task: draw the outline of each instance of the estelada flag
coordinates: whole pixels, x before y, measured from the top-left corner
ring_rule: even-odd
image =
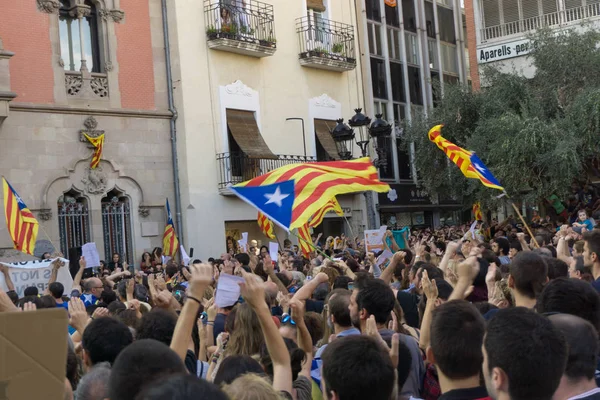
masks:
[[[315,228],[321,224],[327,212],[333,211],[339,216],[343,216],[344,213],[339,203],[335,197],[334,197],[325,204],[326,205],[314,214],[309,223],[309,227]]]
[[[2,177],[3,185],[4,207],[8,231],[13,241],[14,248],[24,253],[32,255],[34,251],[39,227],[39,223],[32,213],[27,207],[21,198],[4,177]]]
[[[483,219],[482,213],[481,210],[481,206],[479,202],[473,204],[473,214],[475,218],[475,220],[480,221],[484,220]]]
[[[314,249],[314,247],[310,233],[308,224],[304,224],[304,225],[298,228],[298,235],[300,239],[299,242],[300,247],[305,258],[309,258],[310,254]]]
[[[90,164],[90,168],[95,169],[99,165],[101,158],[103,150],[104,134],[102,134],[97,137],[91,137],[84,133],[84,135],[88,140],[95,148],[93,156]]]
[[[163,255],[167,256],[172,257],[176,254],[179,248],[179,244],[174,227],[172,216],[168,199],[167,199],[166,203],[167,213],[167,224],[164,231],[163,238]]]
[[[230,187],[234,194],[254,207],[284,229],[288,231],[302,227],[318,211],[331,199],[337,195],[371,190],[381,193],[389,192],[389,185],[380,181],[376,170],[369,157],[352,160],[293,164],[283,166],[265,174],[234,186]]]
[[[273,223],[269,220],[267,216],[260,212],[258,212],[257,222],[263,234],[270,239],[275,239],[274,228]]]

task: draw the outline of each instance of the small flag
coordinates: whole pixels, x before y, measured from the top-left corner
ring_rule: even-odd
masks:
[[[397,0],[385,0],[385,5],[389,6],[390,7],[396,7],[397,5]]]
[[[257,222],[260,228],[262,233],[267,237],[271,239],[275,239],[274,228],[273,223],[269,220],[267,216],[260,212],[258,212]]]
[[[298,227],[299,244],[303,254],[305,258],[310,258],[310,254],[314,249],[314,247],[310,233],[308,224],[306,224],[299,228]]]
[[[84,135],[88,140],[95,148],[95,150],[89,167],[93,169],[97,168],[100,162],[102,154],[104,141],[104,134],[99,135],[99,136],[94,138],[84,133]]]
[[[479,202],[473,204],[473,214],[475,218],[475,220],[480,221],[484,220],[483,219],[482,213],[481,211],[481,207]]]
[[[315,228],[321,224],[327,212],[333,211],[339,216],[343,216],[344,213],[339,203],[335,197],[334,197],[325,204],[326,205],[314,214],[309,224],[310,227]]]
[[[4,177],[2,177],[3,187],[4,207],[8,231],[13,241],[14,248],[24,253],[33,255],[38,234],[39,224],[37,220],[16,192]]]
[[[163,238],[163,255],[170,257],[174,257],[177,252],[179,248],[179,244],[174,227],[169,202],[167,198],[166,204],[168,220],[164,231]]]

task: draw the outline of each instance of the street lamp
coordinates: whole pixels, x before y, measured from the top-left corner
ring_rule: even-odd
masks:
[[[359,137],[356,141],[357,145],[361,148],[363,158],[367,156],[367,150],[370,139],[367,130],[368,130],[367,126],[371,123],[371,119],[363,114],[361,108],[354,109],[355,114],[348,122],[351,127],[357,128],[359,133]]]
[[[344,123],[344,121],[341,117],[340,119],[336,120],[337,124],[330,132],[335,143],[338,154],[342,160],[349,160],[353,158],[352,150],[353,146],[353,142],[355,138],[354,130]]]
[[[380,137],[389,137],[392,130],[392,126],[386,121],[382,118],[382,114],[376,114],[376,118],[370,126],[369,131],[370,136],[374,138],[375,150],[377,154],[377,159],[373,162],[377,168],[383,168],[385,172],[387,168],[387,150],[384,146],[379,146],[377,139]]]

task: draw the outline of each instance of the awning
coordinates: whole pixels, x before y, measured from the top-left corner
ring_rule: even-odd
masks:
[[[234,139],[244,153],[251,158],[262,158],[273,159],[278,158],[271,151],[264,140],[257,125],[253,112],[229,109],[227,109],[226,114],[228,126]]]
[[[307,0],[307,8],[318,12],[322,12],[326,11],[323,0]]]
[[[322,147],[324,148],[328,155],[334,159],[339,159],[339,157],[335,143],[331,135],[331,130],[335,127],[337,123],[332,120],[314,119],[315,132],[317,137]]]

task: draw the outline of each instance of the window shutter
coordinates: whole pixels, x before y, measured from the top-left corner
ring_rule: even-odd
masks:
[[[504,23],[514,22],[519,20],[519,0],[503,0],[503,9]],[[534,3],[538,0],[526,0]]]
[[[557,5],[557,1],[555,0],[542,0],[543,14],[547,14],[554,13],[558,11]]]
[[[307,8],[318,12],[322,12],[326,11],[326,8],[323,3],[323,0],[307,0]]]
[[[583,4],[582,0],[565,0],[565,9],[569,9],[574,8],[581,7]]]
[[[490,27],[500,25],[499,5],[497,0],[482,0],[483,9],[485,26]]]
[[[538,0],[521,0],[522,3],[523,19],[525,19],[539,16]]]

